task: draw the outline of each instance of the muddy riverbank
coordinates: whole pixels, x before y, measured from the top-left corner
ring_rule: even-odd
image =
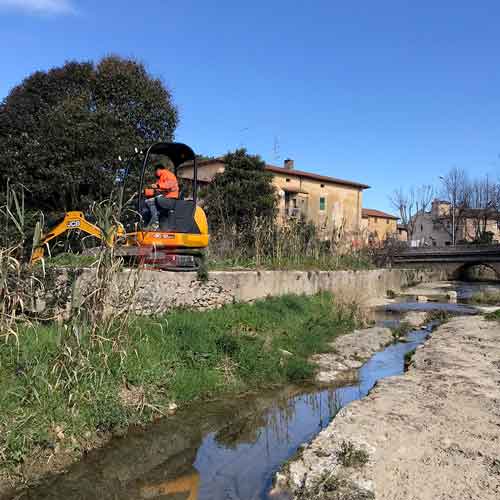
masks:
[[[417,349],[409,371],[403,375],[384,379],[366,397],[342,409],[331,424],[303,449],[298,458],[290,462],[278,478],[278,490],[291,489],[291,498],[369,498],[397,500],[471,499],[492,500],[500,498],[500,324],[480,317],[457,317],[437,329],[423,347]],[[345,460],[346,450],[360,460]]]

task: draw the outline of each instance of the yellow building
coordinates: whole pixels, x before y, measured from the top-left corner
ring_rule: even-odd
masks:
[[[373,243],[378,242],[382,242],[391,237],[399,238],[398,224],[397,226],[398,217],[392,215],[375,209],[364,208],[362,211],[362,224],[368,241]]]
[[[273,174],[273,182],[279,197],[279,221],[284,222],[291,219],[303,217],[312,222],[327,234],[335,228],[341,228],[348,232],[359,232],[361,228],[362,192],[370,186],[356,182],[329,177],[295,169],[293,160],[285,160],[283,167],[266,165],[265,169]],[[198,161],[198,180],[201,185],[210,183],[216,174],[224,171],[224,163],[222,158]],[[192,179],[192,166],[187,165],[180,168],[178,177]]]

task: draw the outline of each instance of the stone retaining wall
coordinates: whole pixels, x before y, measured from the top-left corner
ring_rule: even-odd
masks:
[[[408,286],[428,281],[442,279],[441,273],[418,270],[389,269],[379,269],[364,271],[219,271],[210,273],[208,281],[200,281],[195,273],[177,273],[149,270],[138,271],[134,270],[126,270],[118,274],[116,282],[110,288],[110,295],[115,297],[110,303],[129,295],[133,288],[135,298],[133,307],[136,313],[151,314],[159,313],[178,307],[205,309],[220,307],[225,304],[236,302],[246,302],[270,296],[278,296],[286,294],[299,294],[311,295],[323,291],[346,295],[354,299],[367,300],[384,296],[388,290],[398,291]],[[74,306],[78,306],[93,289],[93,270],[82,270],[75,280],[71,301]]]

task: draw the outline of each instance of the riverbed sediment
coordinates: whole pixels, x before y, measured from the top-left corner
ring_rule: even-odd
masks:
[[[352,498],[371,498],[392,500],[471,499],[491,500],[500,498],[500,324],[480,317],[457,317],[438,328],[424,346],[417,349],[409,369],[404,375],[383,379],[365,398],[342,409],[332,422],[286,466],[278,476],[275,492],[288,490],[292,498],[333,498]],[[346,460],[346,448],[363,460]]]
[[[356,370],[362,366],[364,362],[376,352],[382,349],[394,340],[390,329],[382,327],[372,327],[356,330],[352,333],[344,335],[338,338],[331,345],[333,351],[314,355],[311,359],[317,367],[315,378],[318,383],[323,384],[327,384],[338,383],[347,379],[355,379],[357,376]]]

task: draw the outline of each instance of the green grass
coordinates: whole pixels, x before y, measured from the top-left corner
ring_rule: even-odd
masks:
[[[400,341],[413,329],[415,328],[408,323],[403,321],[397,326],[393,328],[391,328],[392,337],[395,342]]]
[[[494,291],[483,291],[475,293],[472,297],[471,302],[476,304],[491,305],[500,305],[500,292]]]
[[[496,310],[498,311],[491,312],[484,315],[484,318],[489,321],[500,321],[500,310]]]
[[[98,259],[96,256],[90,255],[84,255],[72,253],[62,253],[53,257],[45,256],[45,265],[48,267],[67,267],[74,268],[89,267],[96,263]]]
[[[274,270],[325,270],[329,271],[342,270],[365,270],[373,268],[373,264],[367,256],[362,254],[330,255],[321,255],[316,258],[297,254],[292,257],[278,259],[266,257],[259,262],[254,258],[244,258],[224,259],[209,257],[204,262],[199,274],[201,280],[206,281],[208,271],[236,269],[246,269],[251,270],[255,269]],[[46,267],[63,267],[76,268],[93,266],[97,260],[96,256],[70,253],[62,253],[53,257],[45,256],[45,263]]]
[[[225,270],[237,268],[249,269],[280,270],[323,270],[327,271],[346,270],[365,270],[373,268],[373,264],[367,256],[359,254],[333,255],[321,255],[316,258],[297,254],[292,257],[276,259],[277,258],[265,257],[259,262],[254,258],[221,259],[209,258],[208,263],[209,270]]]
[[[359,449],[355,447],[353,443],[349,441],[343,441],[337,453],[337,457],[340,463],[345,467],[361,467],[367,463],[369,459],[369,455],[367,451],[363,449]]]
[[[51,325],[37,325],[20,329],[17,344],[12,337],[9,342],[0,345],[0,471],[11,470],[36,449],[48,449],[58,442],[65,447],[72,447],[77,454],[85,444],[85,433],[123,429],[129,425],[147,423],[156,415],[166,413],[169,403],[174,401],[178,404],[290,382],[300,382],[311,378],[314,368],[308,360],[311,354],[329,349],[328,342],[338,335],[353,328],[356,321],[352,311],[336,307],[330,294],[322,294],[312,297],[287,296],[259,301],[253,304],[237,304],[206,312],[179,310],[157,318],[135,318],[117,337],[92,345],[84,327],[77,330]],[[119,395],[128,394],[141,394],[127,403]],[[62,441],[56,437],[56,427],[64,429]]]
[[[450,312],[443,310],[432,310],[427,313],[426,318],[424,323],[427,324],[433,322],[438,322],[439,324],[443,324],[447,322],[451,319],[452,315]]]
[[[412,350],[407,352],[404,357],[404,370],[407,371],[412,363],[413,357],[415,355],[416,349],[414,349]]]

